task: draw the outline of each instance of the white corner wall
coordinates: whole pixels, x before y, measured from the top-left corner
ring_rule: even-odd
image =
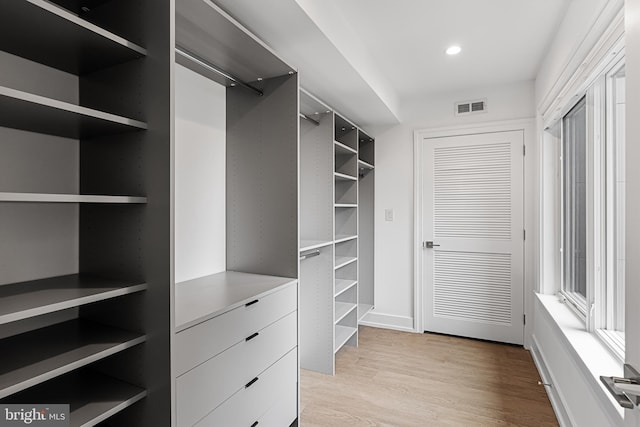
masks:
[[[175,283],[217,273],[226,270],[226,218],[225,214],[226,112],[226,88],[176,63],[175,79]]]
[[[402,116],[407,118],[400,124],[389,129],[372,132],[376,137],[375,244],[375,310],[365,319],[367,324],[403,330],[413,330],[414,326],[414,252],[414,198],[413,151],[415,130],[447,126],[462,126],[514,119],[531,118],[535,116],[534,101],[534,81],[529,81],[506,85],[459,91],[430,97],[419,104],[406,106]],[[454,102],[480,98],[487,98],[488,111],[482,114],[460,117],[454,116]],[[385,221],[385,209],[393,209],[393,221]]]

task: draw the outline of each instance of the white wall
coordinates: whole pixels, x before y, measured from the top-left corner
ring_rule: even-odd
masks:
[[[414,224],[413,154],[414,130],[446,126],[467,126],[471,124],[534,117],[534,83],[530,81],[494,87],[490,87],[432,96],[420,104],[405,106],[403,114],[408,120],[385,131],[376,131],[376,152],[375,237],[376,241],[375,268],[375,313],[367,318],[371,323],[402,329],[413,329],[414,303],[413,295],[414,277],[413,252]],[[479,98],[487,98],[488,113],[463,117],[454,117],[454,102]],[[394,222],[385,221],[385,209],[394,209]]]
[[[175,282],[179,282],[220,272],[226,269],[225,163],[226,125],[226,88],[182,66],[176,64],[175,85],[175,266]]]

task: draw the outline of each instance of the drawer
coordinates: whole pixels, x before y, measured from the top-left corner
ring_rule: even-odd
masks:
[[[282,427],[289,426],[295,419],[297,415],[297,351],[294,349],[258,377],[257,381],[249,387],[241,389],[228,400],[195,425],[199,427],[248,427],[258,421],[257,426],[261,427],[265,426]],[[184,427],[180,423],[178,427]]]
[[[180,375],[220,353],[254,333],[295,310],[297,306],[297,286],[293,285],[259,299],[254,303],[247,306],[242,306],[180,332],[176,334],[174,343],[175,347],[175,360],[176,376]]]
[[[260,331],[252,338],[247,341],[243,340],[220,354],[177,378],[176,383],[176,401],[178,425],[191,426],[252,380],[297,345],[297,312],[293,312],[283,318]]]

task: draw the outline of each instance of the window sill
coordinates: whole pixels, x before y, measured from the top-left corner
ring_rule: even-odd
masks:
[[[619,406],[599,380],[600,375],[615,376],[623,376],[623,363],[615,357],[600,339],[593,334],[586,331],[583,321],[555,295],[536,294],[538,300],[546,313],[557,327],[566,345],[567,350],[584,376],[590,384],[594,394],[607,411],[611,417],[620,419],[620,425],[624,417],[624,409]]]

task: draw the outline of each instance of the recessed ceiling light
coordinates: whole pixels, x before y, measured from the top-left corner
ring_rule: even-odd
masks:
[[[446,54],[451,55],[456,55],[460,53],[461,51],[461,47],[456,45],[453,45],[446,49]]]

